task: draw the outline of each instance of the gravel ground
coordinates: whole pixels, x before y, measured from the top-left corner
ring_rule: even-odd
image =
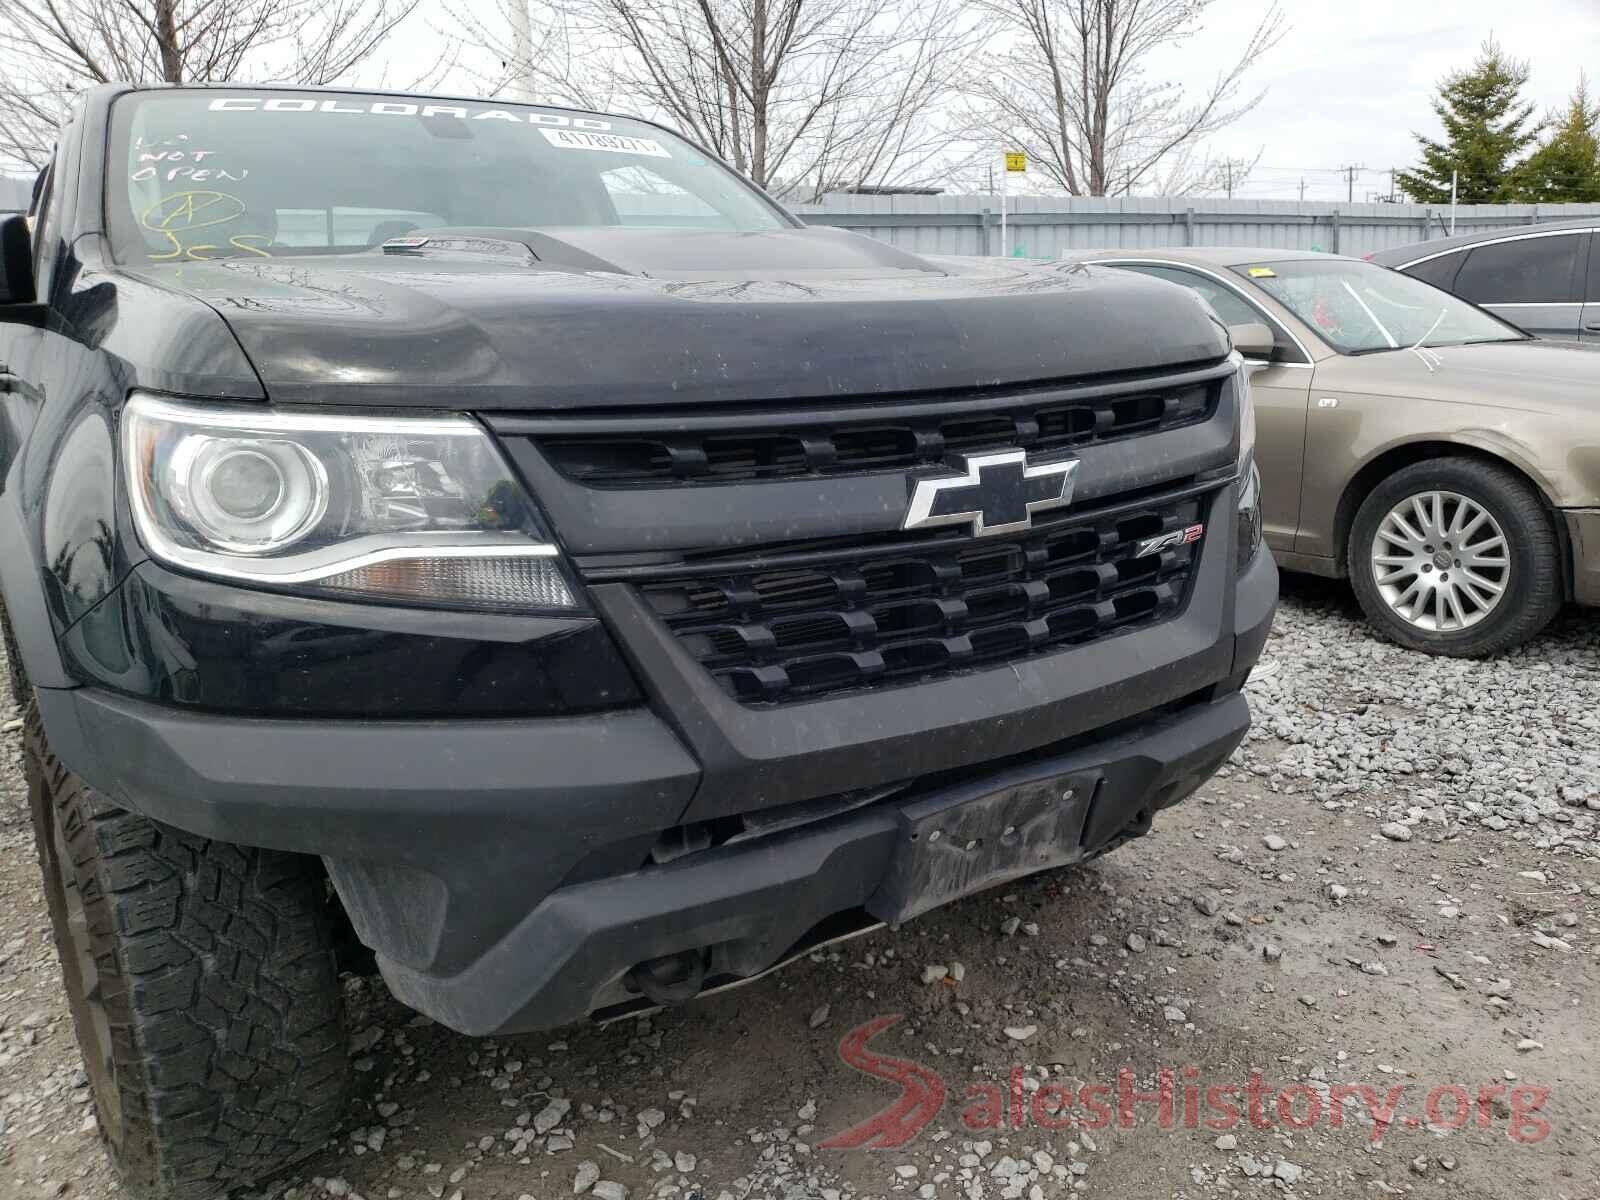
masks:
[[[1600,629],[1592,615],[1568,613],[1537,643],[1491,664],[1414,657],[1368,635],[1345,588],[1290,579],[1264,667],[1250,686],[1258,723],[1230,768],[1138,842],[1085,869],[1035,878],[818,954],[752,986],[651,1018],[496,1041],[469,1041],[400,1009],[375,981],[348,980],[353,1047],[364,1089],[348,1130],[322,1153],[257,1194],[265,1200],[551,1198],[582,1190],[603,1200],[918,1197],[996,1198],[1317,1196],[1600,1197],[1600,1122],[1589,1105],[1600,1084],[1600,751]],[[116,1190],[99,1151],[39,893],[13,730],[0,735],[0,1194],[105,1197]],[[943,1077],[946,1099],[916,1136],[893,1148],[838,1149],[823,1144],[895,1100],[898,1087],[842,1063],[840,1041],[867,1022],[898,1016],[870,1044]],[[1187,1122],[1184,1088],[1247,1086],[1254,1073],[1265,1081],[1262,1114],[1229,1127],[1205,1102]],[[1177,1093],[1168,1128],[1152,1098],[1098,1126],[1085,1087],[1152,1091],[1168,1067]],[[1068,1088],[1080,1123],[1041,1129],[1034,1097]],[[1466,1126],[1450,1130],[1454,1093],[1431,1088],[1464,1088]],[[1297,1088],[1287,1119],[1272,1102],[1283,1087]],[[1298,1130],[1314,1099],[1322,1118]]]
[[[1593,615],[1572,609],[1541,638],[1497,660],[1480,662],[1420,656],[1368,635],[1346,590],[1294,578],[1268,653],[1281,669],[1251,683],[1255,725],[1241,764],[1277,792],[1373,810],[1418,832],[1457,832],[1461,824],[1476,824],[1544,849],[1569,842],[1592,853],[1600,816],[1600,624]]]

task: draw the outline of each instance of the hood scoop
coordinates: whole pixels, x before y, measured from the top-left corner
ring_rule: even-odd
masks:
[[[538,258],[527,244],[515,238],[494,236],[493,231],[467,233],[459,231],[436,231],[429,233],[416,232],[388,239],[378,247],[384,255],[410,258],[447,256],[455,260],[486,262],[504,265],[536,265]]]
[[[785,280],[894,275],[900,272],[939,276],[945,273],[931,263],[875,240],[832,229],[802,227],[751,232],[618,226],[576,226],[572,227],[416,229],[383,242],[380,249],[385,256],[466,258],[502,264],[514,263],[578,272],[596,272],[664,279],[702,279]]]

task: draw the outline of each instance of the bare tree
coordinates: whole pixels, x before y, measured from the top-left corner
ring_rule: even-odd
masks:
[[[1162,196],[1221,196],[1232,197],[1242,191],[1265,151],[1260,149],[1252,156],[1215,155],[1205,144],[1192,142],[1174,150],[1143,181],[1144,188],[1151,194]]]
[[[519,0],[500,0],[503,32],[452,11],[458,34],[496,64],[484,82],[513,94],[594,107],[624,107],[665,120],[720,154],[757,183],[792,198],[805,199],[840,186],[923,184],[936,176],[962,133],[950,117],[962,66],[985,40],[987,19],[962,0],[631,0],[567,0],[561,8],[538,6],[525,39],[517,32]]]
[[[613,105],[615,76],[610,64],[595,61],[602,55],[600,32],[580,16],[584,0],[560,0],[549,4],[536,0],[443,0],[440,10],[445,20],[434,27],[442,38],[477,51],[457,64],[483,95],[525,101],[571,105],[602,110]]]
[[[242,77],[309,84],[334,83],[368,59],[419,0],[0,0],[0,155],[34,167],[41,165],[70,97],[84,87],[105,82],[222,82]]]
[[[1010,41],[1009,49],[985,56],[970,77],[971,119],[984,136],[1027,151],[1046,177],[1072,195],[1118,195],[1150,184],[1163,170],[1187,162],[1172,182],[1188,190],[1215,190],[1215,164],[1195,175],[1195,166],[1208,160],[1195,150],[1206,139],[1253,109],[1264,93],[1242,94],[1248,68],[1278,44],[1287,29],[1281,9],[1274,2],[1203,93],[1191,99],[1177,83],[1152,79],[1147,70],[1152,55],[1190,40],[1215,0],[975,0],[998,20]]]

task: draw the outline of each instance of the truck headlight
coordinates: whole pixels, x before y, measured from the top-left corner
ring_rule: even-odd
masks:
[[[201,575],[351,598],[389,599],[452,607],[573,610],[576,595],[531,502],[484,431],[465,415],[426,416],[310,413],[189,404],[136,394],[122,411],[122,457],[134,522],[143,545],[157,561]]]

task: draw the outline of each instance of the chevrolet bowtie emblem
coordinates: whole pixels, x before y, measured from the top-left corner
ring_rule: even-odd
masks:
[[[1031,527],[1033,513],[1069,505],[1072,499],[1079,460],[1074,458],[1030,465],[1022,449],[952,456],[952,462],[962,473],[913,480],[910,502],[901,527],[906,530],[966,524],[977,537],[1015,532]]]

